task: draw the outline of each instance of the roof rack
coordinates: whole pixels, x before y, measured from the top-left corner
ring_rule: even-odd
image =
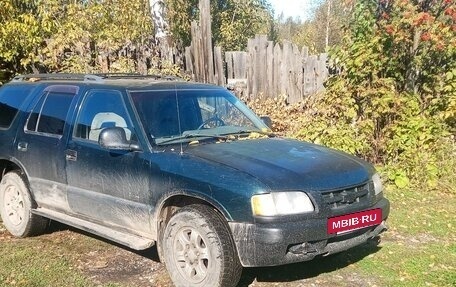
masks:
[[[156,75],[158,74],[145,75],[137,73],[96,73],[98,74],[93,74],[93,75],[101,77],[105,79],[142,79],[167,80],[171,81],[176,80],[182,80],[184,79],[175,76],[165,75]]]
[[[12,82],[20,82],[27,81],[34,82],[42,80],[69,80],[89,82],[103,82],[108,79],[145,79],[162,80],[173,81],[182,80],[181,78],[173,76],[155,75],[144,75],[137,73],[108,73],[92,74],[88,74],[54,73],[47,74],[33,74],[19,75],[13,78]]]
[[[29,81],[32,82],[43,80],[64,80],[87,81],[101,81],[104,79],[101,77],[96,75],[88,74],[76,74],[56,73],[52,73],[48,74],[31,74],[21,75],[14,77],[12,81],[15,82]]]

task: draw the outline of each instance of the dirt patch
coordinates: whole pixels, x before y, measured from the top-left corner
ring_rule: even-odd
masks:
[[[51,248],[58,249],[59,256],[69,259],[72,264],[71,269],[78,270],[96,286],[103,285],[116,284],[122,286],[160,287],[165,286],[172,286],[171,281],[163,265],[158,260],[156,252],[153,248],[144,252],[137,252],[118,246],[111,242],[85,234],[76,230],[70,230],[67,226],[56,223],[52,224],[47,234],[27,239],[19,239],[12,236],[6,230],[0,220],[0,244],[14,244],[14,242],[19,242],[29,241],[37,251],[45,251],[46,248]],[[52,260],[51,256],[48,260]]]
[[[121,286],[130,286],[153,287],[172,286],[171,281],[165,268],[159,261],[155,246],[145,251],[135,251],[112,242],[75,229],[72,229],[57,233],[53,240],[57,241],[66,240],[68,236],[76,237],[79,242],[83,242],[81,248],[86,251],[78,255],[75,261],[75,267],[79,270],[96,285],[102,285],[117,284]],[[54,229],[68,228],[68,226],[57,224]]]
[[[37,247],[40,253],[48,248],[57,248],[59,256],[67,258],[71,263],[70,269],[78,270],[86,278],[96,286],[103,285],[154,287],[173,286],[165,268],[163,264],[159,262],[155,247],[140,253],[110,242],[76,230],[70,229],[63,225],[56,225],[47,234],[25,240]],[[354,266],[356,262],[382,249],[372,242],[350,251],[324,258],[318,258],[314,261],[275,267],[261,268],[245,268],[239,287],[263,287],[282,286],[287,287],[310,286],[358,287],[371,286],[380,286],[373,277],[358,273]],[[12,238],[0,224],[0,244],[6,244],[23,240]]]
[[[77,268],[89,277],[94,283],[99,284],[115,283],[128,286],[152,286],[156,287],[163,286],[170,286],[171,282],[163,264],[154,261],[146,256],[139,254],[120,248],[113,247],[102,251],[92,251],[79,259]]]

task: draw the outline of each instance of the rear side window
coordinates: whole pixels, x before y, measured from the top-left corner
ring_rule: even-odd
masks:
[[[45,91],[39,101],[35,106],[27,122],[26,130],[34,132],[49,134],[59,136],[63,134],[65,124],[65,120],[72,101],[75,95],[69,90],[54,90],[50,89]]]
[[[9,128],[13,120],[17,114],[20,107],[30,93],[34,87],[32,86],[5,86],[0,89],[0,128]]]

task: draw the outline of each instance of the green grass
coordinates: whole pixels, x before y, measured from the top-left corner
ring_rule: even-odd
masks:
[[[0,245],[0,252],[1,256],[0,263],[0,286],[28,286],[32,287],[63,286],[93,286],[84,276],[74,269],[72,258],[68,258],[61,253],[58,246],[47,245],[42,242],[31,239],[24,240],[15,240],[11,242],[5,242]]]
[[[383,246],[382,251],[356,264],[356,267],[366,274],[371,274],[379,277],[382,286],[396,286],[401,287],[410,286],[455,286],[456,280],[455,258],[456,248],[455,244],[442,245],[437,243],[427,244],[419,246],[386,242]]]
[[[393,190],[385,194],[391,202],[392,212],[388,223],[392,227],[392,231],[397,231],[404,235],[414,235],[427,234],[427,235],[456,240],[456,202],[455,195],[448,193],[441,193],[433,191]]]
[[[108,244],[92,238],[75,234],[70,231],[58,231],[48,234],[42,236],[22,239],[13,238],[4,230],[0,220],[0,286],[49,287],[49,286],[62,287],[80,287],[102,286],[91,281],[87,277],[81,270],[77,268],[79,259],[93,250],[105,250],[113,247]],[[110,284],[105,287],[119,286]]]
[[[354,266],[365,274],[371,274],[378,277],[381,286],[415,287],[420,286],[456,286],[456,236],[455,232],[456,222],[455,210],[456,206],[454,195],[447,193],[429,192],[393,189],[385,194],[391,200],[391,213],[388,222],[390,230],[383,235],[382,249],[358,262]]]

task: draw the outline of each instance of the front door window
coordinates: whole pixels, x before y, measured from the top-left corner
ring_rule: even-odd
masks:
[[[121,94],[116,91],[99,90],[90,92],[84,100],[75,128],[73,137],[77,138],[97,142],[100,133],[104,128],[113,127],[120,127],[124,129],[128,140],[132,140],[132,125],[127,113]]]

